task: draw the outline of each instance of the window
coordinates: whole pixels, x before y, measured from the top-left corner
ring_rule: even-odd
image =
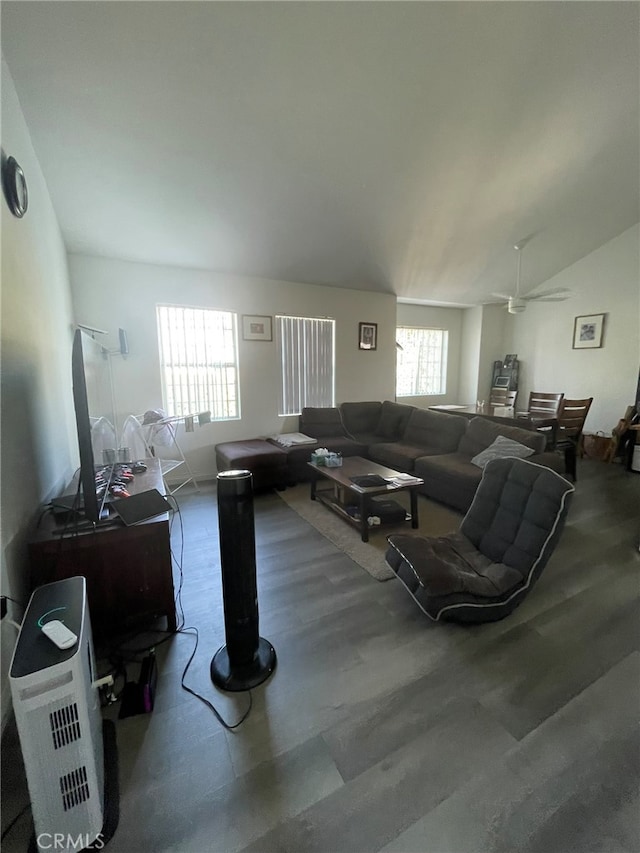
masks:
[[[239,394],[236,319],[235,313],[179,306],[157,305],[157,316],[161,372],[164,406],[169,416],[181,416],[209,411],[213,420],[239,418]]]
[[[398,327],[396,340],[399,345],[397,356],[397,397],[412,396],[442,395],[446,393],[446,377],[448,334],[446,330],[420,328]]]
[[[300,414],[304,406],[330,407],[334,405],[334,320],[293,317],[276,315],[276,332],[278,352],[281,369],[281,380],[279,392],[278,411],[280,416]]]

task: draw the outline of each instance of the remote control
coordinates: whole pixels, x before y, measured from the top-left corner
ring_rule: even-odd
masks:
[[[42,626],[42,632],[60,649],[65,650],[74,646],[79,638],[59,620],[52,620]]]

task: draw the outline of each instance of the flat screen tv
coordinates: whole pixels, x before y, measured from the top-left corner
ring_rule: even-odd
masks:
[[[73,394],[80,459],[80,485],[82,492],[82,504],[84,517],[97,524],[101,516],[106,490],[99,497],[96,492],[96,469],[105,467],[102,459],[94,459],[94,426],[101,419],[106,419],[110,425],[114,425],[113,399],[108,351],[88,333],[82,329],[75,330],[72,352],[72,370]]]

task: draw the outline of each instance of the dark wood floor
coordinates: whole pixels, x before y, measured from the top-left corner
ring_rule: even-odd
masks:
[[[107,849],[127,853],[215,853],[284,851],[442,853],[554,853],[638,853],[640,846],[639,746],[637,726],[639,708],[640,477],[615,466],[586,460],[580,464],[577,491],[563,538],[536,588],[513,615],[499,623],[470,627],[430,623],[396,580],[379,584],[290,510],[275,493],[255,497],[261,634],[278,650],[278,668],[270,681],[253,692],[254,709],[237,732],[226,733],[206,707],[180,689],[180,674],[195,644],[191,635],[178,635],[159,649],[160,675],[155,712],[117,722],[121,794],[121,824]],[[198,494],[179,494],[185,531],[183,604],[187,623],[200,631],[200,643],[187,683],[213,700],[226,719],[236,720],[246,706],[247,695],[222,694],[212,687],[209,676],[210,658],[224,641],[215,493],[210,486]],[[8,726],[3,753],[3,827],[27,799],[14,731]],[[3,845],[6,852],[24,850],[30,827],[28,815],[17,824]]]

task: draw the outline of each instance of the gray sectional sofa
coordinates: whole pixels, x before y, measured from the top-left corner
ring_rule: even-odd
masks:
[[[479,453],[491,445],[498,436],[509,438],[533,450],[528,459],[563,474],[563,462],[556,453],[545,452],[546,438],[543,434],[504,422],[500,423],[479,417],[470,420],[460,416],[387,401],[345,402],[336,408],[304,408],[299,420],[300,432],[315,439],[315,443],[282,447],[274,437],[216,444],[216,460],[219,471],[245,467],[252,471],[256,488],[267,486],[282,487],[310,479],[313,473],[307,464],[314,449],[320,447],[349,456],[362,456],[387,467],[417,475],[425,481],[420,491],[427,496],[464,512],[469,508],[481,478],[482,469],[470,461]]]

